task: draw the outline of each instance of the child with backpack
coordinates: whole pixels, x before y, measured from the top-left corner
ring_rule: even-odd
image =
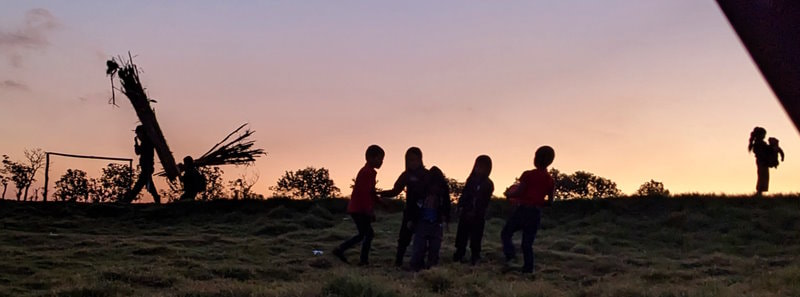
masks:
[[[443,226],[449,222],[450,216],[451,205],[448,182],[441,170],[434,165],[429,171],[427,183],[426,196],[417,202],[420,210],[414,224],[414,237],[412,256],[410,262],[412,270],[416,271],[429,268],[438,264],[439,260],[439,255],[443,234]]]

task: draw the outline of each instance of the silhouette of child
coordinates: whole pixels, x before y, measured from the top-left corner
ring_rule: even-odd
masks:
[[[400,228],[395,262],[395,266],[401,267],[407,248],[411,242],[414,231],[414,223],[418,217],[420,211],[418,202],[426,196],[426,182],[428,171],[424,166],[422,159],[422,153],[420,149],[416,147],[411,147],[406,151],[405,158],[405,171],[399,176],[391,190],[383,191],[379,193],[381,197],[395,197],[401,193],[405,188],[406,192],[406,201]]]
[[[439,167],[433,166],[429,171],[427,185],[427,189],[425,198],[419,201],[420,215],[417,219],[415,226],[413,249],[412,256],[410,262],[411,267],[414,271],[418,271],[424,268],[429,268],[438,264],[441,245],[443,234],[443,225],[449,223],[451,205],[448,182]]]
[[[485,216],[494,188],[493,182],[489,177],[492,167],[492,162],[490,156],[482,155],[476,158],[472,171],[468,177],[457,205],[460,214],[455,243],[456,250],[453,256],[453,262],[461,262],[466,252],[467,243],[470,242],[471,258],[471,262],[474,266],[481,258],[481,247],[485,224]]]
[[[376,145],[370,145],[365,154],[366,164],[359,170],[348,205],[347,210],[356,226],[358,233],[334,249],[332,253],[342,261],[346,263],[348,262],[344,254],[345,251],[360,242],[362,243],[359,266],[363,266],[368,265],[368,258],[372,241],[374,237],[374,231],[371,224],[375,219],[374,210],[374,202],[380,201],[375,191],[377,169],[382,166],[385,153],[383,149]]]
[[[534,163],[535,169],[523,172],[519,179],[519,186],[511,187],[505,192],[505,196],[510,199],[515,208],[503,227],[501,234],[503,249],[507,265],[516,258],[512,237],[515,232],[522,230],[523,236],[521,246],[524,258],[523,273],[532,273],[534,266],[534,258],[532,246],[539,228],[541,219],[541,208],[552,203],[554,195],[554,180],[548,172],[547,167],[553,162],[555,153],[552,147],[542,145],[535,153]],[[547,195],[549,199],[545,201]]]
[[[767,192],[769,187],[769,161],[772,150],[764,140],[767,132],[763,127],[755,127],[751,133],[748,146],[748,151],[752,151],[755,155],[757,168],[757,176],[758,176],[756,188],[756,196],[758,197],[762,196],[763,192]]]
[[[771,150],[770,154],[769,163],[770,167],[777,168],[779,163],[784,161],[784,153],[782,149],[779,145],[779,140],[771,136],[768,140],[769,146]],[[778,160],[778,156],[780,156],[780,162]]]
[[[183,163],[184,173],[181,179],[183,186],[184,192],[180,198],[181,201],[193,201],[199,193],[206,191],[206,179],[198,170],[195,165],[192,157],[186,156]]]

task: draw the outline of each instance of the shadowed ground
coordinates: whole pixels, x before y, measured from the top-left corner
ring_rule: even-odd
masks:
[[[169,204],[165,206],[139,205],[128,206],[52,203],[30,203],[0,202],[0,296],[510,296],[800,296],[800,200],[797,196],[758,200],[740,198],[686,197],[670,199],[660,198],[564,201],[545,211],[542,228],[535,244],[536,277],[502,272],[499,233],[507,205],[502,201],[493,201],[484,239],[485,262],[476,267],[450,262],[456,227],[454,222],[445,238],[442,267],[416,274],[392,268],[400,205],[395,205],[379,213],[370,268],[361,268],[342,264],[330,256],[330,249],[356,232],[345,213],[345,200],[330,200],[320,202],[277,200]],[[350,259],[357,260],[356,249],[347,252]],[[315,248],[326,252],[323,256],[314,256]]]

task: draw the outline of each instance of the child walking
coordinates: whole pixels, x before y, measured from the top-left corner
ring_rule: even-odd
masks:
[[[362,243],[359,266],[365,266],[369,263],[368,258],[372,240],[374,236],[374,231],[371,225],[375,219],[374,210],[374,202],[378,200],[375,188],[376,182],[376,170],[382,166],[385,153],[383,149],[375,144],[368,147],[365,155],[366,163],[360,170],[356,178],[351,197],[347,210],[356,226],[358,234],[343,243],[333,250],[333,254],[343,262],[348,263],[344,253],[348,249],[360,242]]]
[[[522,273],[532,273],[534,266],[534,258],[532,246],[536,236],[541,220],[541,208],[552,203],[554,195],[554,180],[547,171],[547,167],[553,162],[555,153],[552,147],[542,146],[536,150],[534,161],[535,169],[526,171],[520,177],[518,186],[513,186],[506,190],[505,195],[515,207],[511,215],[507,220],[501,234],[503,249],[507,264],[513,261],[516,257],[512,239],[514,233],[521,230],[523,235],[521,246],[523,252],[524,262]],[[550,197],[546,203],[545,199],[546,196]]]
[[[453,256],[453,262],[461,262],[466,253],[466,248],[469,241],[471,256],[471,264],[475,265],[481,260],[481,247],[485,224],[485,214],[494,190],[494,186],[492,180],[488,178],[492,169],[492,161],[490,157],[486,155],[481,155],[476,158],[472,171],[468,177],[461,195],[458,201],[457,207],[460,214],[455,242],[455,246],[456,250]]]
[[[429,268],[438,264],[439,260],[439,255],[443,234],[443,226],[449,222],[451,206],[448,183],[442,171],[434,165],[429,171],[427,185],[426,197],[419,202],[420,211],[418,219],[416,218],[412,257],[410,262],[411,268],[415,271]]]

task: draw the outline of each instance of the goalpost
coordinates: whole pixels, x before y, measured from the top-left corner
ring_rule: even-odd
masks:
[[[110,157],[96,156],[79,155],[54,152],[45,152],[46,156],[45,171],[45,176],[43,192],[43,202],[47,202],[48,193],[49,175],[50,163],[50,159],[51,155],[55,156],[59,156],[73,158],[104,160],[115,161],[128,162],[129,169],[133,174],[133,159],[129,158]]]

